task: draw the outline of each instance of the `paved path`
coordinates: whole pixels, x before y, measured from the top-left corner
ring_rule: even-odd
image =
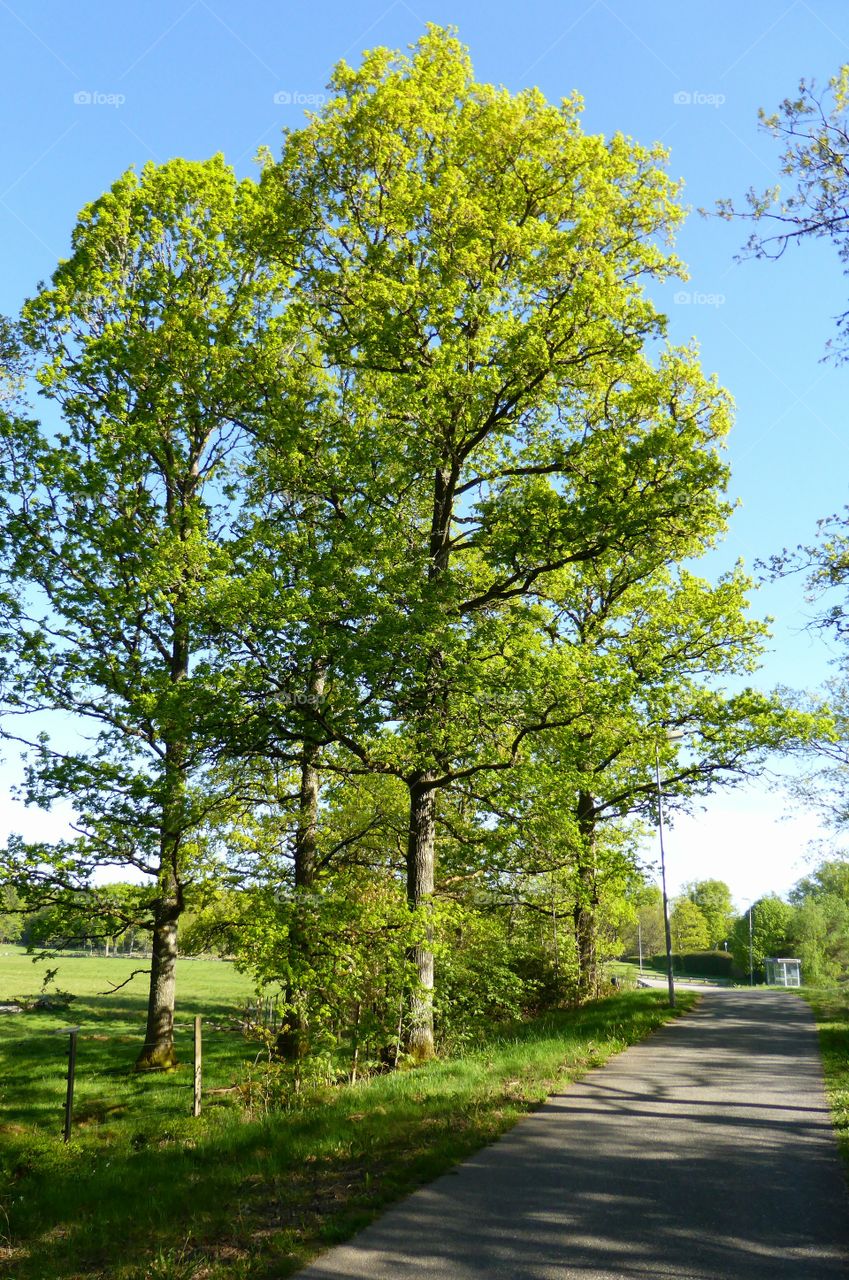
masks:
[[[680,1280],[831,1280],[849,1276],[849,1201],[823,1092],[814,1025],[806,1005],[785,993],[717,991],[703,997],[696,1012],[665,1028],[554,1098],[497,1142],[400,1203],[350,1242],[331,1250],[299,1275],[305,1280],[613,1280],[664,1277]]]

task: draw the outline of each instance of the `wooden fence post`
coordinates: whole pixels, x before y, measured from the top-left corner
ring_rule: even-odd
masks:
[[[193,1116],[198,1117],[201,1112],[202,1074],[202,1049],[201,1016],[196,1014],[194,1021],[194,1080],[193,1103]]]
[[[73,1104],[75,1077],[78,1028],[68,1028],[69,1040],[66,1096],[64,1112],[64,1142],[67,1143],[70,1139],[73,1111]]]

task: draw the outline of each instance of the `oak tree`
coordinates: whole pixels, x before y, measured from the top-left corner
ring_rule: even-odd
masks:
[[[700,370],[695,352],[663,345],[664,320],[642,287],[682,271],[666,243],[682,214],[660,149],[583,133],[577,96],[551,106],[536,89],[515,94],[475,81],[467,53],[450,32],[431,27],[409,56],[374,49],[356,69],[340,63],[331,80],[332,98],[306,128],[288,135],[280,163],[265,175],[282,225],[304,228],[295,264],[300,311],[341,387],[358,440],[364,483],[381,488],[381,505],[372,511],[368,611],[351,610],[350,677],[378,691],[390,730],[346,742],[363,767],[388,769],[403,779],[409,794],[408,892],[411,909],[424,919],[417,959],[420,989],[410,1008],[409,1047],[421,1058],[432,1053],[431,1004],[433,961],[425,921],[434,890],[438,793],[466,776],[509,767],[531,732],[550,722],[558,701],[506,708],[496,689],[509,687],[535,612],[557,589],[562,569],[603,556],[638,560],[645,573],[705,546],[722,525],[724,468],[716,450],[728,424],[728,399]],[[292,243],[281,237],[279,260],[292,264]]]
[[[210,730],[210,707],[221,708],[224,673],[216,658],[209,605],[232,569],[226,548],[238,503],[238,477],[251,422],[280,363],[268,319],[279,287],[255,250],[256,183],[238,181],[220,157],[203,163],[177,161],[128,172],[79,215],[69,257],[24,308],[22,325],[42,395],[56,409],[56,420],[2,422],[2,582],[22,602],[9,642],[17,684],[13,700],[19,728],[15,736],[31,742],[24,795],[33,803],[71,800],[76,812],[76,836],[53,847],[10,844],[10,870],[23,892],[71,896],[88,885],[97,867],[132,868],[145,879],[153,940],[148,1018],[139,1067],[165,1067],[174,1063],[173,1022],[178,923],[193,885],[201,882],[215,852],[205,834],[214,808],[231,800],[209,781],[222,725]]]

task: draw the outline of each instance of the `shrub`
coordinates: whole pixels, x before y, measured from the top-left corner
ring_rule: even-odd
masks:
[[[746,975],[740,970],[730,952],[712,950],[680,953],[673,953],[673,973],[704,977],[711,977],[738,980]],[[653,970],[666,973],[666,954],[658,954],[645,961]]]

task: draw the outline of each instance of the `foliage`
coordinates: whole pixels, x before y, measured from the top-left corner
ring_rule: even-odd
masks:
[[[799,905],[811,898],[818,900],[826,896],[841,898],[849,903],[849,861],[843,858],[825,859],[808,875],[797,882],[789,896],[790,902]]]
[[[447,914],[437,951],[441,977],[435,1007],[436,1038],[441,1049],[455,1052],[492,1034],[497,1027],[533,1012],[559,1006],[574,994],[574,961],[569,954],[571,938],[562,921],[559,934],[543,891],[537,900],[541,909],[498,910],[495,901],[453,906]],[[535,900],[534,887],[528,886],[528,900]]]
[[[845,977],[849,971],[849,902],[835,895],[823,895],[819,898],[806,900],[795,909],[788,940],[792,956],[800,958],[803,981],[808,985],[824,985]]]
[[[58,847],[9,842],[6,872],[31,912],[31,940],[110,940],[147,927],[153,952],[143,1068],[171,1065],[178,928],[188,949],[231,954],[283,1011],[270,1046],[286,1062],[255,1073],[257,1097],[284,1097],[313,1071],[361,1073],[473,1041],[487,1025],[595,995],[634,915],[644,825],[658,818],[657,768],[669,811],[758,770],[769,753],[809,739],[813,717],[749,686],[767,631],[748,611],[752,583],[739,567],[709,583],[690,566],[722,536],[731,509],[722,449],[731,422],[731,401],[691,347],[671,346],[653,286],[684,272],[671,243],[684,212],[662,148],[584,132],[577,95],[553,106],[535,89],[515,93],[476,81],[468,54],[451,31],[431,26],[407,55],[380,48],[334,70],[329,102],[265,161],[259,182],[238,181],[222,160],[170,163],[126,174],[80,215],[69,258],[25,308],[21,329],[0,332],[10,396],[27,359],[61,419],[57,432],[17,418],[2,418],[2,605],[9,613],[5,654],[14,732],[30,744],[26,799],[74,802],[78,835]],[[721,936],[704,894],[678,908],[679,944],[696,947]],[[36,739],[28,720],[61,708],[73,740]],[[105,867],[140,871],[144,885],[119,892],[94,886]]]
[[[734,917],[734,912],[730,887],[725,882],[713,879],[691,882],[683,887],[683,894],[699,908],[706,922],[709,946],[716,947],[726,940]]]
[[[251,893],[239,938],[238,965],[250,972],[264,989],[280,991],[284,1021],[303,1027],[303,1042],[298,1052],[320,1052],[330,1032],[347,1043],[349,1062],[356,1058],[362,1071],[381,1061],[392,1061],[396,1052],[403,993],[416,980],[405,957],[415,941],[419,922],[410,916],[401,886],[362,874],[350,873],[338,886],[325,882],[308,891],[295,891],[287,896],[271,885]],[[288,940],[297,929],[298,946],[288,946]]]
[[[700,907],[688,897],[682,897],[675,902],[670,913],[670,925],[673,947],[677,952],[707,950],[710,940],[708,923]]]
[[[72,894],[62,894],[60,900],[35,911],[23,912],[20,920],[18,940],[32,950],[39,947],[72,948],[102,950],[105,954],[150,949],[151,941],[150,930],[143,927],[143,922],[151,917],[150,891],[141,885],[114,881],[94,888],[89,887]]]
[[[21,900],[19,895],[11,884],[1,884],[0,889],[0,943],[6,944],[19,942],[22,938],[22,934],[24,927],[24,916]]]
[[[57,406],[62,420],[55,434],[27,420],[4,420],[0,434],[2,584],[18,599],[4,638],[14,684],[6,697],[19,725],[48,710],[71,716],[70,740],[55,742],[23,727],[16,736],[30,745],[25,799],[44,805],[70,798],[80,835],[53,848],[10,843],[5,870],[28,905],[74,903],[98,866],[134,868],[156,883],[146,899],[155,945],[146,1053],[158,1062],[169,1059],[177,926],[188,888],[208,876],[214,857],[208,824],[216,803],[233,803],[232,795],[221,796],[210,769],[218,737],[211,723],[222,673],[214,661],[208,602],[230,570],[225,547],[236,504],[232,479],[240,470],[246,420],[258,408],[252,384],[280,355],[259,339],[277,280],[259,266],[251,246],[256,184],[239,182],[220,157],[203,163],[175,161],[125,173],[105,195],[82,211],[72,237],[72,253],[24,309],[22,327],[42,394]]]
[[[801,960],[803,980],[807,985],[826,984],[846,976],[849,971],[849,863],[842,860],[825,860],[809,875],[800,880],[791,892],[790,899],[795,908],[790,934],[792,954]]]
[[[645,961],[653,954],[662,950],[665,944],[662,892],[659,886],[643,882],[627,895],[631,916],[624,925],[621,940],[621,956],[636,956],[638,960],[641,954]]]
[[[791,933],[794,912],[792,906],[774,895],[766,895],[751,905],[751,922],[748,910],[734,922],[729,939],[730,950],[735,962],[740,969],[748,973],[751,966],[759,981],[763,979],[765,958],[786,955]]]
[[[567,607],[579,591],[582,565],[620,566],[632,584],[712,544],[728,513],[719,447],[730,421],[727,396],[700,370],[694,350],[669,347],[646,286],[681,272],[666,243],[682,215],[661,149],[584,134],[576,97],[552,107],[533,89],[515,94],[475,81],[467,53],[451,33],[430,26],[409,56],[373,49],[357,70],[341,63],[332,76],[330,101],[305,129],[288,136],[281,161],[263,174],[273,226],[303,226],[297,253],[298,306],[332,376],[329,403],[339,423],[334,461],[336,520],[356,529],[357,551],[367,556],[346,617],[345,675],[378,698],[391,731],[346,733],[344,742],[362,767],[396,774],[409,790],[408,882],[411,906],[426,913],[435,882],[438,793],[469,779],[510,770],[534,734],[577,717],[558,649],[579,639]],[[430,1052],[428,998],[422,996],[413,1021],[421,1054]],[[432,984],[432,951],[417,948],[421,991]],[[278,235],[270,247],[288,263],[292,244]],[[334,638],[321,631],[320,638],[334,668]],[[327,736],[341,731],[326,714]]]

